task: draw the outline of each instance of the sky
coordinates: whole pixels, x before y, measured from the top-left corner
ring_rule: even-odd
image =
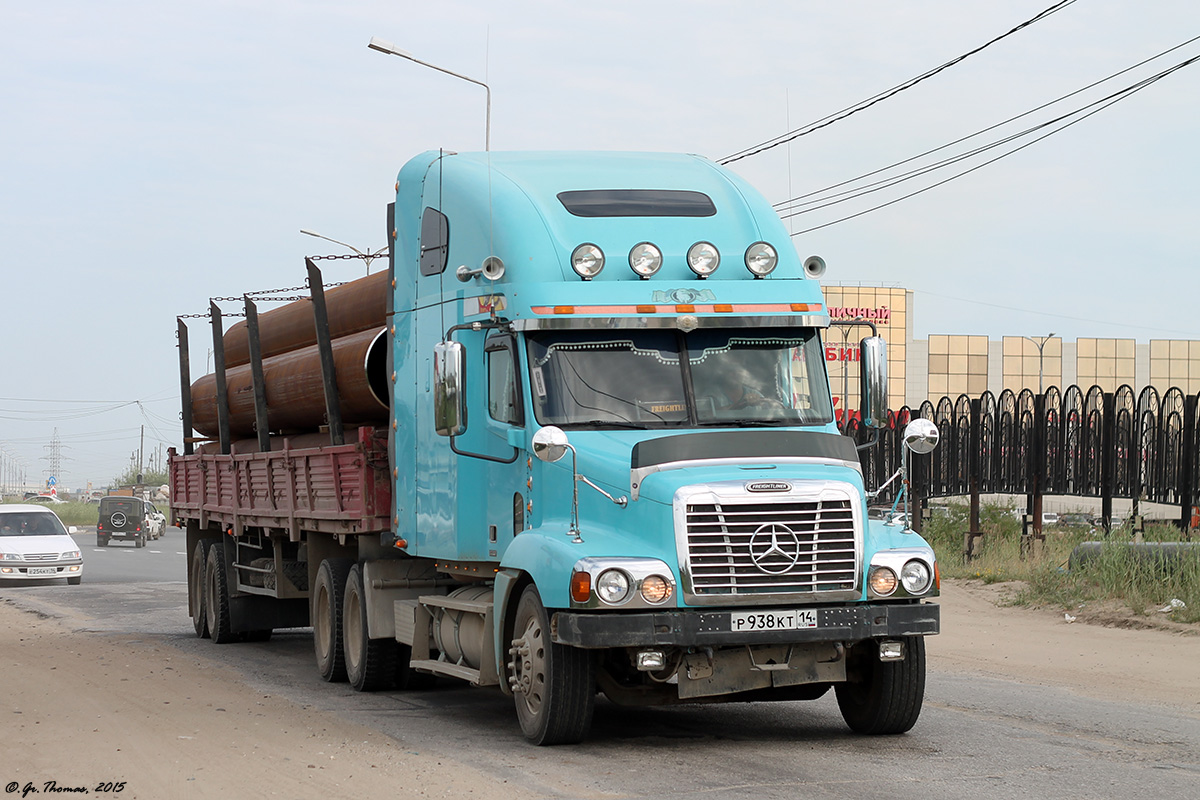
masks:
[[[975,1],[806,0],[549,2],[304,0],[0,1],[0,483],[45,481],[58,451],[61,488],[101,487],[126,470],[141,447],[145,463],[181,441],[176,317],[205,313],[209,298],[304,284],[304,256],[350,252],[298,232],[307,228],[367,251],[385,246],[385,209],[402,163],[426,149],[483,150],[485,106],[482,88],[365,46],[372,36],[492,87],[491,149],[689,151],[718,160],[841,112],[980,47],[1056,4],[1055,0]],[[1200,68],[1199,64],[1182,68],[1070,127],[937,187],[932,185],[1030,141],[1031,136],[928,175],[786,219],[798,252],[826,259],[828,283],[902,286],[914,291],[914,335],[967,334],[1200,340],[1198,257],[1200,250]],[[729,164],[774,203],[801,197],[933,150],[1046,104],[1200,36],[1200,5],[1190,0],[1078,0],[909,88],[781,146]],[[1069,114],[1200,54],[1200,40],[1098,86],[938,154],[951,157]],[[188,318],[193,379],[204,373],[211,339],[204,319]],[[324,261],[327,282],[365,275],[359,261]]]

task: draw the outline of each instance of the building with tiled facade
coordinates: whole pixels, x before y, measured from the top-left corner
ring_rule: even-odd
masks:
[[[997,396],[1006,389],[1039,391],[1039,387],[1079,385],[1085,389],[1096,385],[1109,392],[1124,384],[1138,391],[1149,384],[1162,393],[1175,386],[1187,394],[1200,393],[1200,341],[1154,339],[1142,344],[1128,338],[1078,338],[1070,342],[1057,335],[1005,336],[997,341],[975,334],[930,334],[927,340],[912,338],[913,293],[901,287],[825,286],[826,299],[833,325],[826,335],[826,353],[836,407],[858,408],[858,367],[855,351],[858,340],[869,333],[869,328],[843,324],[856,317],[870,318],[889,345],[889,404],[894,408],[961,394],[976,397],[988,390]]]

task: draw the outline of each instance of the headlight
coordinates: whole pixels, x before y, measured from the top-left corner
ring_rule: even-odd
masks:
[[[586,243],[576,247],[571,256],[571,266],[576,273],[586,280],[590,280],[601,272],[604,266],[605,258],[601,249],[594,244]]]
[[[601,600],[609,604],[617,604],[622,602],[628,597],[630,589],[629,577],[622,570],[612,569],[602,573],[596,581],[596,593]]]
[[[916,595],[923,594],[929,587],[931,579],[930,570],[924,562],[916,560],[906,562],[901,571],[900,580],[904,588],[909,594]]]
[[[643,599],[647,602],[653,604],[658,604],[663,602],[669,598],[671,593],[671,585],[666,579],[658,575],[651,575],[642,580],[640,591]]]
[[[8,553],[0,552],[0,560],[13,561],[19,561],[23,560],[23,556],[19,554],[13,553]]]
[[[648,242],[642,242],[632,248],[629,255],[629,263],[632,270],[642,278],[648,278],[658,272],[662,265],[662,254],[659,248]]]
[[[872,591],[881,596],[886,596],[892,594],[895,590],[897,586],[897,580],[895,572],[891,569],[887,567],[875,567],[871,572],[869,578],[869,583]]]
[[[757,277],[764,277],[772,272],[777,266],[778,257],[775,248],[766,242],[758,242],[750,245],[745,254],[745,264],[749,271]]]
[[[61,555],[61,559],[76,559],[80,558],[81,554],[79,550],[65,552]]]
[[[720,256],[716,246],[710,243],[701,241],[696,243],[690,247],[687,253],[687,261],[689,266],[694,273],[702,278],[706,277],[714,272],[719,267]]]

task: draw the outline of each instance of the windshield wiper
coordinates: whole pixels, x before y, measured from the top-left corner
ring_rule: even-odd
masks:
[[[800,424],[795,420],[783,419],[741,418],[726,419],[702,421],[697,424],[701,427],[773,427],[792,426]]]
[[[597,420],[575,421],[561,423],[562,427],[567,428],[584,427],[596,429],[606,429],[639,430],[646,429],[647,425],[628,422],[624,422],[609,420]]]

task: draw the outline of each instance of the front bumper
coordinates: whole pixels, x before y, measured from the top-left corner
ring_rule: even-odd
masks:
[[[82,560],[47,563],[30,562],[26,563],[17,562],[0,564],[0,580],[40,580],[76,577],[82,575]],[[43,570],[54,570],[47,573]]]
[[[867,604],[817,608],[817,627],[782,630],[731,631],[731,613],[761,609],[738,608],[734,611],[698,610],[685,609],[631,614],[561,611],[551,614],[552,639],[557,643],[585,648],[665,646],[685,647],[698,646],[720,646],[812,642],[855,642],[873,638],[932,635],[940,631],[940,605],[927,603]]]

